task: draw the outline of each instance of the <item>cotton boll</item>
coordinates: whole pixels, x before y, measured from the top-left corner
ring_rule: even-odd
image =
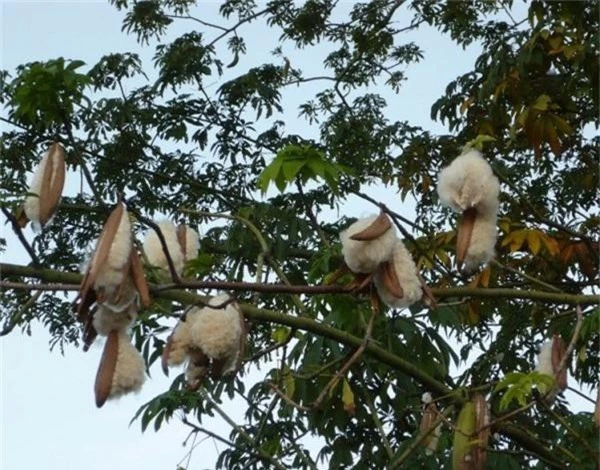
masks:
[[[118,355],[109,398],[116,398],[128,393],[140,390],[145,380],[145,363],[139,351],[131,344],[129,336],[123,331],[119,332]]]
[[[188,350],[192,342],[190,323],[189,321],[184,322],[180,321],[176,326],[171,336],[170,341],[171,342],[167,361],[169,365],[180,365],[185,361],[188,355]]]
[[[383,273],[380,269],[376,274],[374,280],[377,291],[382,301],[391,308],[405,308],[420,300],[423,294],[422,289],[421,282],[419,278],[417,268],[410,254],[404,245],[400,240],[396,240],[392,253],[391,262],[403,294],[400,298],[396,296],[387,288],[383,279]]]
[[[497,219],[495,213],[491,215],[483,214],[478,214],[474,223],[469,244],[464,262],[464,267],[467,272],[475,271],[480,266],[486,264],[494,258],[495,254],[495,246],[497,239]]]
[[[27,223],[27,219],[31,220],[36,231],[49,222],[55,211],[60,199],[64,185],[65,175],[66,170],[64,156],[64,149],[59,143],[53,143],[44,155],[34,173],[29,190],[29,192],[36,196],[28,196],[24,203],[23,208],[26,218],[21,225],[23,226]]]
[[[127,211],[123,210],[119,224],[109,249],[108,255],[104,264],[100,266],[94,282],[94,289],[103,289],[109,293],[113,292],[123,281],[128,273],[127,267],[129,262],[132,246],[131,225]],[[96,252],[92,262],[93,266],[95,262]]]
[[[347,265],[353,272],[360,273],[371,273],[375,271],[380,264],[390,258],[395,243],[397,239],[395,231],[391,228],[374,240],[362,241],[352,240],[351,237],[367,228],[376,220],[378,216],[371,216],[357,221],[340,234],[342,246],[342,254]]]
[[[460,213],[472,207],[477,208],[478,212],[489,212],[496,209],[499,191],[499,184],[489,164],[478,151],[472,150],[461,155],[452,161],[450,165],[440,171],[437,189],[440,201],[444,205],[450,207],[455,211]]]
[[[554,377],[554,373],[552,361],[552,341],[547,341],[549,342],[544,343],[541,348],[537,358],[538,363],[537,364],[536,369],[539,373],[548,375]]]
[[[130,304],[129,307],[119,311],[114,311],[107,308],[103,305],[100,305],[94,315],[93,321],[93,325],[98,334],[103,335],[108,335],[109,332],[115,330],[125,330],[130,326],[137,316],[135,306]]]
[[[178,240],[176,228],[171,221],[162,221],[157,223],[164,238],[171,258],[173,262],[177,274],[181,275],[185,261],[183,252]],[[167,271],[169,270],[167,259],[156,231],[152,229],[147,232],[143,245],[148,260],[151,264]]]
[[[230,302],[225,308],[214,308],[214,306],[222,304],[227,301],[228,296],[222,295],[213,298],[209,303],[210,306],[201,309],[196,320],[192,325],[191,330],[193,344],[202,350],[205,354],[213,359],[224,359],[236,354],[239,348],[240,339],[242,332],[240,313],[236,306]]]

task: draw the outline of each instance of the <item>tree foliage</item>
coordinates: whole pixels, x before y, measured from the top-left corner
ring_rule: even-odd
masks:
[[[68,290],[80,281],[78,269],[113,206],[122,197],[135,214],[135,233],[150,229],[145,220],[163,216],[203,229],[199,256],[186,265],[186,280],[204,283],[202,289],[180,285],[159,289],[160,279],[148,270],[154,301],[134,325],[134,338],[149,367],[160,356],[174,318],[220,286],[232,287],[250,327],[242,372],[236,376],[207,380],[200,392],[187,390],[183,377],[137,412],[143,427],[160,427],[183,412],[187,424],[198,431],[204,415],[223,415],[222,401],[235,396],[248,405],[244,421],[234,425],[217,465],[222,468],[317,468],[450,468],[459,414],[475,393],[485,394],[490,405],[493,436],[488,444],[487,468],[598,468],[597,433],[591,412],[578,411],[562,393],[551,405],[544,399],[549,377],[533,372],[538,347],[554,335],[562,337],[574,356],[567,361],[573,387],[589,396],[598,385],[600,311],[598,307],[598,136],[598,2],[442,2],[426,0],[356,2],[340,13],[340,2],[328,0],[254,2],[250,0],[227,0],[220,5],[221,24],[206,22],[195,0],[111,1],[124,15],[123,30],[155,49],[153,68],[133,53],[112,53],[92,65],[64,58],[26,64],[1,74],[0,97],[8,127],[2,134],[1,199],[3,213],[10,221],[27,193],[27,177],[50,140],[64,144],[70,178],[82,177],[81,190],[63,198],[52,223],[40,233],[21,237],[33,259],[27,266],[2,265],[4,333],[41,321],[52,334],[53,344],[80,343],[80,330],[69,301],[53,292],[35,293],[30,289],[60,283]],[[375,316],[366,294],[350,294],[339,283],[319,290],[341,265],[339,233],[354,219],[329,215],[352,195],[390,213],[439,305],[435,308],[420,304],[404,311],[385,309]],[[502,184],[497,259],[469,277],[454,269],[455,216],[440,206],[435,189],[438,173],[468,144],[482,149]],[[401,90],[407,68],[425,57],[419,45],[406,39],[406,34],[428,25],[447,35],[455,50],[476,44],[482,49],[472,69],[447,85],[444,95],[431,104],[431,117],[447,126],[448,134],[435,135],[410,122],[389,119],[393,96]],[[441,434],[437,452],[427,454],[420,431],[423,392],[431,392],[439,410]],[[279,40],[270,63],[252,63],[252,53],[261,45],[243,33],[249,23],[259,23]],[[325,58],[309,76],[294,61],[294,51],[313,51],[326,44]],[[389,208],[363,193],[374,185],[398,190],[397,204]],[[302,136],[282,117],[292,107],[306,122]],[[190,28],[172,41],[165,40],[174,22]],[[402,216],[403,204],[416,204],[415,221]],[[308,452],[306,436],[319,436],[319,450]],[[249,383],[247,372],[258,369],[263,379]]]

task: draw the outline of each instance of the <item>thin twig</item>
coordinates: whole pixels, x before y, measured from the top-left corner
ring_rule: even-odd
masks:
[[[10,222],[13,230],[17,236],[19,240],[31,258],[34,265],[39,266],[41,265],[40,261],[32,247],[29,243],[25,237],[21,228],[15,216],[5,207],[1,207],[2,212]]]

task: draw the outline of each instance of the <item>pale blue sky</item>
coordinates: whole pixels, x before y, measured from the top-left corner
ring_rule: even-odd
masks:
[[[31,337],[16,332],[0,340],[0,469],[5,470],[36,468],[48,470],[121,470],[174,470],[191,446],[181,447],[188,430],[176,422],[166,425],[158,434],[151,430],[142,435],[138,421],[129,427],[129,421],[139,406],[167,388],[170,383],[156,367],[139,395],[127,396],[116,402],[108,402],[100,411],[94,407],[92,388],[101,349],[97,344],[89,353],[69,347],[63,356],[58,352],[48,353],[48,334],[36,323]],[[0,13],[1,36],[0,67],[12,71],[21,63],[59,57],[81,59],[91,66],[104,54],[129,51],[139,52],[147,70],[150,66],[154,48],[138,46],[133,37],[120,32],[122,14],[106,2],[84,1],[2,1]],[[407,69],[408,80],[398,97],[387,93],[390,119],[408,119],[412,123],[438,132],[443,127],[430,121],[430,105],[441,94],[449,81],[472,66],[476,49],[457,49],[430,28],[411,35],[426,52],[424,61]],[[248,40],[249,55],[241,59],[240,66],[250,66],[271,60],[267,52],[274,48],[276,36],[266,28],[251,24]],[[309,92],[290,87],[286,92],[287,111],[285,117],[288,128],[299,134],[307,133],[306,125],[297,119],[297,105],[306,99]],[[193,455],[189,468],[213,468],[216,450],[224,447],[207,439]],[[314,51],[298,53],[288,49],[288,54],[295,66],[301,65],[307,76],[320,71],[320,59]],[[7,262],[26,263],[27,259],[17,242],[9,235],[1,217],[0,226],[4,236],[9,237],[10,250],[2,258]],[[399,207],[400,201],[393,190],[370,189],[378,198],[411,216],[412,207]],[[343,205],[342,212],[351,216],[373,211],[373,207],[356,199],[350,199]],[[217,2],[202,2],[197,13],[208,21],[216,22]],[[213,419],[203,424],[226,438],[230,431],[227,425]],[[240,404],[229,404],[224,408],[235,418],[240,418],[245,410]],[[183,22],[174,28],[180,31],[195,25]],[[34,235],[28,228],[27,237]]]

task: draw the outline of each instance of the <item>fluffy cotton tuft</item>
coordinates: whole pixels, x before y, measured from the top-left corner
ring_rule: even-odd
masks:
[[[409,252],[401,241],[397,239],[392,252],[392,261],[394,269],[400,285],[403,291],[403,297],[399,298],[393,295],[386,287],[383,283],[381,271],[376,274],[374,279],[376,288],[381,299],[388,306],[394,308],[405,308],[420,300],[423,294],[420,280],[418,274],[417,268]]]
[[[198,316],[192,325],[191,329],[192,339],[195,346],[199,348],[208,356],[213,359],[225,359],[238,354],[242,329],[240,313],[237,307],[232,303],[227,304],[226,308],[215,308],[211,307],[222,304],[228,300],[228,296],[224,295],[220,295],[211,299],[209,303],[211,306],[202,308],[198,313]]]
[[[178,322],[174,329],[170,339],[171,343],[167,360],[169,365],[180,365],[185,361],[189,354],[190,348],[193,346],[192,341],[191,328],[198,316],[200,309],[194,308],[187,313],[185,321],[181,320]]]
[[[131,344],[129,336],[123,331],[119,332],[118,355],[109,398],[116,398],[128,393],[140,390],[145,380],[145,363],[139,351]]]
[[[362,241],[352,240],[350,237],[362,231],[372,224],[378,216],[374,215],[357,221],[340,234],[342,246],[342,254],[347,265],[354,273],[371,273],[375,271],[380,264],[390,258],[397,238],[395,231],[391,228],[378,238],[368,241]]]
[[[484,214],[480,215],[478,214],[475,220],[468,249],[464,261],[464,269],[468,272],[472,272],[480,266],[486,264],[495,257],[495,246],[497,239],[497,218],[495,214],[489,215]]]
[[[105,305],[100,305],[94,315],[93,320],[93,325],[98,334],[106,336],[113,330],[117,330],[124,331],[130,326],[137,316],[137,312],[135,308],[135,304],[130,304],[129,306],[120,311],[114,311],[105,307]]]
[[[95,290],[102,289],[110,292],[114,290],[117,286],[121,285],[128,273],[127,267],[129,262],[132,246],[131,225],[127,210],[123,210],[122,216],[110,247],[108,256],[104,265],[100,267],[94,283]],[[95,262],[92,258],[92,264]]]
[[[492,213],[497,211],[499,190],[499,183],[488,163],[477,150],[470,150],[453,160],[450,165],[446,167],[440,172],[437,190],[441,203],[459,213],[473,207],[477,209],[478,213]]]
[[[40,222],[40,199],[39,195],[41,191],[42,182],[46,167],[50,159],[50,152],[48,151],[43,157],[35,171],[29,188],[29,192],[37,196],[29,196],[25,199],[24,206],[25,215],[33,222],[39,224]]]
[[[540,373],[548,375],[554,377],[554,373],[552,361],[552,341],[547,341],[549,342],[544,343],[541,348],[537,358],[538,364],[537,362],[536,370]]]
[[[178,240],[176,228],[171,221],[166,220],[157,223],[165,240],[168,250],[176,271],[178,275],[181,275],[185,263],[184,254]],[[169,270],[168,263],[159,238],[156,232],[151,228],[147,233],[143,244],[146,255],[151,264],[167,271]]]
[[[185,234],[184,261],[188,261],[196,258],[199,250],[199,235],[195,230],[188,226],[184,226]]]

